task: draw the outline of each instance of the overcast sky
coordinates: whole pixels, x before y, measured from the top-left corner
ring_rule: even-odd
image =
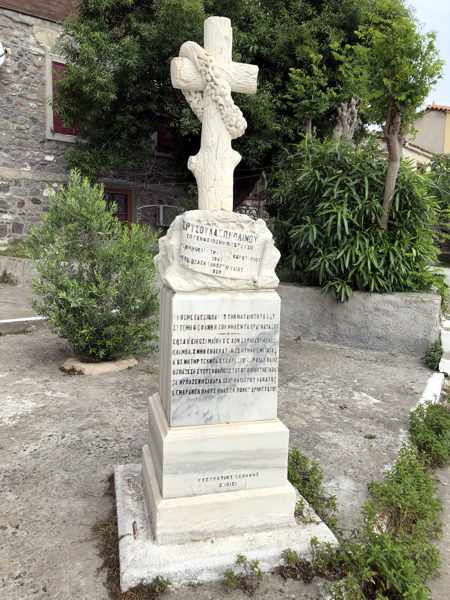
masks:
[[[438,82],[431,92],[427,104],[434,102],[442,104],[450,105],[450,0],[407,0],[407,2],[414,10],[418,19],[423,24],[425,31],[434,31],[437,36],[437,45],[441,55],[446,63],[444,67],[443,76]]]

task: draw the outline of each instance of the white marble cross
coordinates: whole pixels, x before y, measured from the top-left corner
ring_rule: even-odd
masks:
[[[230,19],[223,17],[209,17],[204,23],[204,49],[194,42],[187,42],[181,46],[179,56],[171,61],[171,77],[173,87],[182,90],[192,109],[202,123],[201,146],[199,153],[189,158],[188,167],[196,177],[200,209],[233,211],[233,172],[241,158],[240,154],[232,149],[231,140],[243,135],[247,124],[239,108],[235,105],[230,92],[253,94],[257,91],[258,66],[232,62],[232,31]]]

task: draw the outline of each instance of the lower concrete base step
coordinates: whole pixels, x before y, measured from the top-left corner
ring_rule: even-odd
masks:
[[[255,532],[251,532],[192,542],[168,544],[157,544],[153,538],[144,506],[141,465],[132,464],[115,466],[115,484],[117,508],[121,588],[123,592],[141,583],[148,584],[157,576],[165,577],[175,585],[216,581],[222,579],[226,570],[233,566],[238,554],[243,554],[250,560],[258,560],[262,571],[267,572],[279,565],[282,552],[289,547],[303,556],[309,556],[311,549],[310,542],[313,537],[322,542],[337,544],[335,536],[310,508],[307,523],[297,523],[293,526]]]

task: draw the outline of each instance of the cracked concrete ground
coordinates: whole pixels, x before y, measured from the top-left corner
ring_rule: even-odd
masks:
[[[114,464],[138,462],[147,434],[146,400],[158,387],[158,356],[151,356],[141,360],[137,368],[121,373],[92,377],[63,375],[59,368],[69,354],[66,344],[45,328],[32,334],[0,336],[0,525],[2,540],[0,547],[0,599],[5,600],[107,600],[109,596],[105,587],[92,526],[111,512],[111,498],[103,493]],[[419,398],[431,373],[415,358],[311,343],[281,341],[279,414],[291,430],[291,443],[320,461],[325,473],[327,489],[337,495],[340,509],[339,526],[348,530],[355,526],[368,481],[381,477],[386,466],[392,462],[406,433],[409,410]],[[266,575],[256,597],[269,600],[293,598],[303,600],[321,597],[321,582],[309,586],[293,581],[285,582],[276,575]],[[219,584],[174,590],[166,596],[171,600],[216,600],[225,597],[234,600],[246,597],[240,592],[226,593]],[[443,600],[448,596],[436,595],[433,600]]]

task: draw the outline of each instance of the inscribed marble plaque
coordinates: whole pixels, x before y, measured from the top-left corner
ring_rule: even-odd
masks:
[[[280,305],[279,296],[274,291],[250,292],[213,292],[209,294],[171,294],[166,288],[161,300],[167,305],[165,324],[170,325],[170,331],[161,342],[162,369],[161,394],[170,425],[195,425],[269,419],[276,418],[277,400]]]
[[[186,216],[183,220],[180,254],[180,264],[185,267],[203,273],[233,279],[248,279],[253,280],[257,278],[263,257],[266,240],[254,230],[246,231],[242,227],[236,228],[232,222],[221,226],[220,223],[201,223]]]

